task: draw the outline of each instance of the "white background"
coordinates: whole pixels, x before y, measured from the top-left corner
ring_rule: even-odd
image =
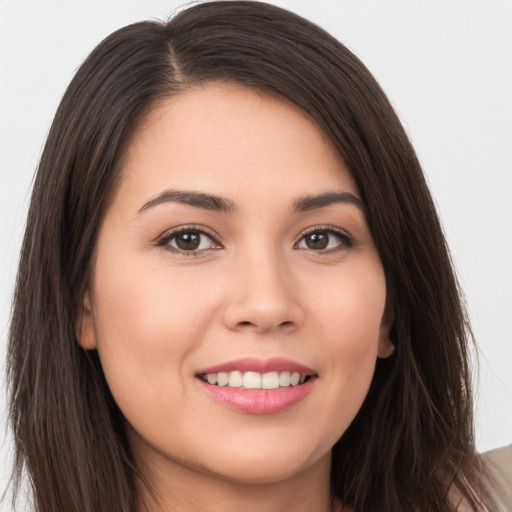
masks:
[[[512,0],[275,0],[275,4],[289,8],[324,27],[354,51],[372,71],[393,102],[417,150],[438,206],[466,296],[475,333],[482,352],[477,398],[477,447],[483,451],[512,442],[512,37]],[[164,19],[185,2],[153,0],[0,0],[0,362],[4,362],[11,296],[32,178],[51,120],[67,84],[84,58],[103,37],[125,24],[150,18]],[[0,376],[0,411],[0,495],[5,485],[9,467],[9,436],[5,434],[5,387]]]

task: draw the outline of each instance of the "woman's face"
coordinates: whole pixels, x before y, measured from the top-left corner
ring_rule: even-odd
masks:
[[[148,113],[130,140],[121,168],[122,178],[100,230],[91,285],[85,297],[80,344],[87,349],[97,348],[111,392],[128,422],[129,438],[136,455],[146,466],[169,472],[179,469],[239,482],[274,482],[320,466],[329,467],[331,447],[350,425],[368,392],[378,352],[386,356],[392,348],[388,340],[389,325],[383,321],[386,293],[383,269],[367,225],[360,194],[347,168],[318,128],[300,110],[281,100],[237,86],[209,84],[160,103]]]

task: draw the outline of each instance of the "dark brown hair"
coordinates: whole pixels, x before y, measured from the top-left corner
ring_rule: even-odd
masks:
[[[158,100],[175,95],[189,87],[211,81],[228,81],[282,97],[305,111],[329,137],[355,178],[367,210],[367,219],[387,277],[388,307],[394,318],[391,338],[397,347],[393,357],[378,361],[371,389],[355,420],[334,447],[331,480],[333,495],[359,512],[395,512],[399,510],[450,511],[449,490],[458,489],[474,507],[486,493],[474,447],[470,367],[468,362],[469,328],[438,217],[414,150],[386,97],[368,70],[347,48],[314,24],[278,7],[251,1],[203,3],[183,11],[167,23],[143,22],[120,29],[101,42],[77,71],[59,106],[42,155],[34,185],[15,292],[8,356],[11,402],[10,411],[16,446],[15,483],[26,469],[32,487],[36,512],[135,512],[138,474],[126,437],[124,419],[108,390],[96,351],[85,351],[76,342],[75,325],[91,268],[91,258],[101,220],[116,184],[123,147],[140,118]]]

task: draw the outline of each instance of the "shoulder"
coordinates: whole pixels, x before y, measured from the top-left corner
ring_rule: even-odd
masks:
[[[484,453],[482,457],[490,472],[494,494],[493,498],[502,506],[504,511],[512,505],[512,444],[507,446]]]
[[[453,508],[456,512],[490,512],[483,506],[477,509],[476,509],[470,504],[468,500],[460,491],[457,487],[453,486],[450,490],[449,495],[449,500]]]
[[[476,501],[484,500],[487,506],[483,505],[477,508],[471,505],[467,497],[462,494],[458,488],[454,486],[450,489],[449,498],[452,505],[457,512],[505,512],[510,511],[510,506],[512,503],[512,444],[505,447],[490,451],[481,455],[481,461],[483,464],[482,483],[485,490],[484,496],[473,489],[473,495]]]

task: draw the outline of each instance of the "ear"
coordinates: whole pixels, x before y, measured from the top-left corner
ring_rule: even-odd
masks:
[[[86,350],[92,350],[97,348],[97,343],[94,322],[94,318],[91,299],[89,290],[87,290],[84,295],[81,311],[77,320],[76,329],[76,335],[79,345]]]
[[[393,354],[395,350],[395,346],[390,339],[390,333],[392,325],[394,320],[394,316],[389,307],[387,305],[382,320],[379,338],[378,353],[378,357],[382,359],[388,358]]]

